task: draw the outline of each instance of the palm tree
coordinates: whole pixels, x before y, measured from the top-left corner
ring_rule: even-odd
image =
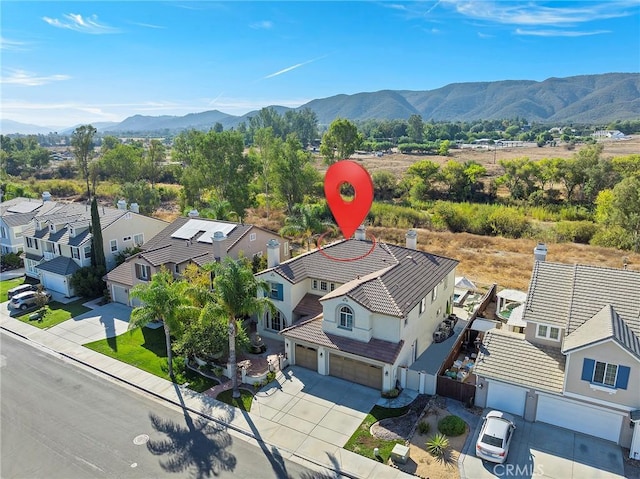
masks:
[[[256,279],[252,272],[250,264],[242,260],[235,260],[230,257],[226,257],[221,263],[215,263],[214,268],[215,275],[213,283],[215,301],[212,305],[215,314],[223,315],[228,319],[229,342],[229,363],[231,367],[233,390],[233,398],[240,398],[236,371],[237,367],[236,350],[236,335],[242,319],[253,314],[261,314],[268,310],[275,314],[275,307],[267,295],[258,297],[258,291],[268,293],[269,287],[266,282]]]
[[[292,215],[286,217],[284,226],[278,231],[282,235],[288,235],[305,238],[307,242],[307,249],[310,250],[311,237],[316,234],[324,233],[328,230],[332,231],[336,228],[332,222],[323,218],[323,213],[322,208],[317,205],[297,204],[292,209]]]
[[[172,360],[171,333],[179,334],[182,322],[189,318],[197,317],[199,310],[190,304],[188,298],[185,294],[187,283],[183,281],[175,281],[172,274],[167,269],[163,268],[153,275],[150,282],[136,285],[131,291],[131,296],[141,300],[143,304],[133,309],[131,313],[128,329],[143,327],[150,322],[158,320],[162,321],[165,334],[168,363],[169,378],[174,379]]]

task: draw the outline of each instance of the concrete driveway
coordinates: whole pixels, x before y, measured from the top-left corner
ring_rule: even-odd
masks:
[[[476,479],[499,477],[507,478],[584,479],[588,478],[609,479],[624,479],[624,466],[621,448],[614,443],[539,422],[534,423],[526,422],[520,418],[516,418],[516,428],[506,464],[500,465],[484,462],[475,456],[475,445],[482,421],[476,427],[472,438],[467,443],[467,449],[459,461],[461,478]]]
[[[309,457],[323,457],[328,450],[336,454],[344,445],[381,396],[379,391],[330,376],[323,376],[305,368],[291,366],[283,371],[284,378],[277,380],[276,386],[266,387],[257,393],[252,404],[251,416],[258,416],[275,423],[273,428],[262,435],[263,439],[277,446],[298,452]]]
[[[117,303],[109,303],[54,326],[48,329],[48,333],[62,337],[75,343],[81,345],[98,340],[117,336],[127,331],[130,314],[133,308]]]

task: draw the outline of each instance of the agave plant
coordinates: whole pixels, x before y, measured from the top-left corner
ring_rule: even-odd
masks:
[[[443,457],[446,451],[449,446],[449,442],[448,438],[444,434],[438,433],[426,442],[426,447],[429,452],[434,456],[439,458]]]

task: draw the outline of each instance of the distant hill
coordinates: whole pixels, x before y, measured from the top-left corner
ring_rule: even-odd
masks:
[[[30,124],[22,123],[7,119],[2,119],[0,122],[0,133],[8,135],[9,134],[17,133],[33,135],[42,134],[46,134],[60,130],[55,127],[46,127]]]
[[[390,90],[349,95],[339,95],[311,101],[295,109],[310,108],[315,112],[321,125],[327,125],[339,117],[354,121],[372,119],[406,119],[415,114],[419,115],[426,121],[469,121],[483,119],[504,119],[520,117],[532,122],[552,124],[574,123],[602,125],[618,120],[640,119],[640,73],[610,73],[606,74],[574,76],[565,78],[550,78],[541,82],[525,80],[511,80],[488,82],[455,83],[433,90],[424,91]],[[150,116],[134,115],[117,124],[109,124],[99,127],[99,131],[111,133],[140,133],[144,132],[171,133],[189,129],[208,130],[219,122],[227,129],[236,127],[258,113],[254,111],[241,116],[231,115],[215,110],[181,116]],[[281,115],[291,108],[279,106],[271,106]],[[4,127],[4,119],[2,131],[9,133]]]

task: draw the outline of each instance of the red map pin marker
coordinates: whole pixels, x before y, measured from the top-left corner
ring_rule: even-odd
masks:
[[[367,170],[355,162],[347,160],[342,160],[331,165],[325,174],[324,189],[326,198],[331,211],[344,237],[350,238],[366,217],[370,209],[373,199],[374,189],[372,180]],[[350,184],[355,192],[353,200],[345,202],[340,193],[341,186],[346,183]]]

